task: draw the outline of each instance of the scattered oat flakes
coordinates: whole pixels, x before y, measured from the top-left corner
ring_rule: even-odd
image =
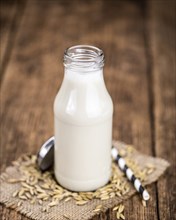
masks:
[[[106,200],[116,197],[121,197],[129,192],[129,183],[123,179],[124,173],[120,171],[116,164],[113,161],[112,166],[112,175],[110,180],[108,184],[100,188],[93,192],[72,192],[66,189],[61,186],[54,180],[53,175],[54,175],[53,171],[49,171],[42,173],[38,168],[36,161],[36,156],[26,156],[15,162],[23,178],[16,179],[14,178],[10,178],[6,181],[9,183],[15,184],[17,183],[21,185],[21,187],[13,193],[13,197],[17,197],[22,200],[29,200],[32,205],[36,202],[43,206],[43,201],[46,201],[50,204],[42,208],[42,211],[48,212],[49,208],[55,206],[62,200],[66,202],[70,200],[74,200],[77,205],[85,205],[93,199]],[[137,178],[138,178],[142,181],[144,181],[148,175],[154,171],[154,167],[152,163],[142,169],[138,165],[135,161],[127,157],[126,160],[128,165],[133,171]],[[113,208],[113,211],[117,211],[117,219],[125,219],[123,212],[125,207],[121,204]],[[103,210],[103,205],[98,205],[93,211],[98,213]],[[127,154],[134,150],[131,146],[127,146]],[[121,151],[121,155],[125,155],[125,152]],[[67,215],[67,219],[71,219]],[[144,203],[144,201],[141,202]]]
[[[147,206],[147,202],[144,200],[142,200],[142,204],[145,208]]]
[[[19,201],[17,204],[18,208],[19,207],[22,205],[22,201]]]
[[[12,196],[15,197],[18,195],[19,191],[17,189],[13,194]]]

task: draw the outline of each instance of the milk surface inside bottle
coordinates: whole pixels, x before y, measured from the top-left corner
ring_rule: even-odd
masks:
[[[64,56],[64,63],[65,69],[64,78],[60,89],[55,99],[54,106],[55,140],[55,154],[54,170],[57,181],[66,188],[75,191],[89,191],[94,190],[104,185],[109,181],[111,174],[111,155],[112,133],[112,122],[113,106],[112,101],[107,91],[105,84],[103,75],[104,55],[101,49],[91,46],[83,45],[79,45],[66,49]]]

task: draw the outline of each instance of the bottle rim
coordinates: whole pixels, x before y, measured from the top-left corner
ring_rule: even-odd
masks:
[[[64,53],[64,58],[63,62],[65,67],[68,68],[75,69],[79,69],[82,71],[90,71],[100,69],[104,66],[104,54],[102,50],[97,47],[89,45],[75,45],[77,46],[73,46],[66,49]]]

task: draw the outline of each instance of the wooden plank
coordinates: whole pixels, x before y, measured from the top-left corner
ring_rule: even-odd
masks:
[[[171,167],[168,169],[167,174],[160,178],[157,185],[158,187],[158,201],[159,219],[176,219],[176,206],[175,208],[176,200],[175,194],[176,184],[176,151],[175,153],[176,145],[176,47],[175,43],[176,35],[176,10],[175,12],[176,5],[176,1],[150,1],[149,8],[149,14],[150,18],[149,23],[151,49],[153,60],[153,72],[152,70],[153,91],[154,96],[153,103],[154,107],[154,111],[155,145],[155,150],[156,156],[163,157],[171,163]]]
[[[2,80],[5,70],[6,67],[9,61],[11,53],[14,43],[17,32],[18,27],[22,14],[24,7],[24,5],[25,1],[21,2],[22,1],[1,1],[0,14],[0,61],[0,68],[1,66],[0,73],[0,80]]]
[[[109,86],[115,104],[114,137],[125,142],[134,144],[137,149],[147,154],[153,154],[152,145],[152,140],[150,110],[149,104],[150,100],[148,89],[148,69],[147,65],[149,65],[146,49],[146,42],[144,21],[143,10],[142,8],[133,4],[133,7],[128,7],[128,11],[122,15],[124,20],[119,21],[119,17],[116,21],[116,25],[114,24],[113,28],[115,27],[117,34],[112,36],[112,42],[114,43],[110,49],[112,49],[112,56],[110,56],[111,60],[109,64],[111,66],[113,62],[113,68],[108,70],[112,72],[108,79],[112,79]],[[131,200],[125,203],[126,208],[125,213],[126,219],[158,219],[156,203],[155,186],[153,185],[148,187],[151,197],[147,208],[141,207],[141,202],[138,196],[133,197]],[[128,23],[125,14],[128,14]],[[111,212],[110,216],[113,216]]]
[[[2,87],[2,102],[3,106],[2,113],[2,147],[2,153],[1,164],[9,165],[11,161],[15,159],[23,153],[27,152],[36,153],[39,147],[44,140],[53,134],[53,112],[52,107],[54,98],[63,78],[63,72],[62,57],[65,48],[71,45],[78,44],[92,44],[101,47],[105,52],[106,57],[105,76],[107,86],[114,102],[114,114],[113,137],[135,145],[137,149],[142,151],[148,154],[152,154],[149,106],[148,87],[147,82],[145,42],[143,34],[143,20],[141,9],[136,2],[126,1],[64,1],[62,2],[52,1],[52,5],[49,1],[30,1],[29,0],[12,55]],[[143,208],[138,196],[133,197],[131,200],[125,203],[126,208],[125,213],[127,219],[157,219],[157,212],[155,192],[155,186],[150,186],[149,190],[152,196],[152,199],[147,209]],[[15,212],[8,211],[2,206],[2,212],[7,214],[3,214],[3,218],[8,219],[17,219]],[[107,213],[93,219],[114,219],[114,215],[110,210]],[[22,215],[21,219],[25,219]]]
[[[2,66],[3,59],[5,55],[5,51],[7,47],[9,36],[11,29],[12,23],[15,15],[16,9],[16,4],[10,4],[7,2],[3,1],[3,3],[1,0],[0,15],[0,22],[1,26],[0,35],[1,42],[0,59],[0,63]]]

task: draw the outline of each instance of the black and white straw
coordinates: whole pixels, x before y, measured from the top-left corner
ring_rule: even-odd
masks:
[[[119,154],[117,149],[113,147],[111,153],[113,158],[118,165],[120,169],[124,172],[129,181],[132,182],[135,188],[141,195],[144,201],[145,199],[145,201],[149,200],[150,197],[148,192],[147,191],[142,185],[139,179],[135,177],[135,176],[132,170],[127,166],[125,161]]]

